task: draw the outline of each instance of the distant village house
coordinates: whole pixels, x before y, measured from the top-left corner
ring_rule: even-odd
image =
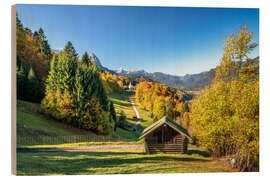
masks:
[[[128,88],[129,88],[129,92],[130,91],[136,90],[135,89],[131,82],[130,82]]]

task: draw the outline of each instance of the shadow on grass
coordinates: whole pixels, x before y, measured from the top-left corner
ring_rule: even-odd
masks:
[[[195,150],[188,150],[188,152],[186,154],[190,155],[195,154],[202,155],[200,156],[206,157],[210,157],[210,155],[207,151]]]
[[[96,171],[101,171],[97,169],[105,169],[119,167],[129,167],[136,166],[136,164],[157,164],[161,162],[173,162],[177,163],[186,162],[207,162],[210,160],[195,158],[174,156],[162,154],[163,155],[147,155],[142,152],[73,152],[65,153],[59,152],[57,153],[38,153],[26,155],[19,155],[18,160],[18,172],[21,168],[25,171],[35,174],[59,174],[57,173],[66,174],[83,174],[96,173]],[[31,167],[25,167],[24,162],[31,162]],[[128,173],[130,172],[124,171],[118,173]],[[19,161],[23,158],[22,163]]]
[[[139,120],[138,119],[132,118],[127,118],[125,119],[135,123]]]
[[[144,119],[140,119],[141,122],[138,126],[137,124],[137,128],[141,131],[145,130],[143,129],[147,127],[147,126],[143,123],[148,121]],[[152,122],[150,123],[149,124],[148,126],[149,126],[154,122]],[[144,126],[141,125],[144,124]]]

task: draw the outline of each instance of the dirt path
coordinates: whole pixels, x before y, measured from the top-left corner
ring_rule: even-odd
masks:
[[[138,110],[137,110],[134,102],[133,99],[130,99],[131,105],[132,103],[133,110],[134,110],[138,120],[139,118],[140,120],[140,116]]]
[[[50,152],[92,152],[105,151],[130,149],[135,150],[143,150],[144,148],[143,144],[131,144],[127,145],[101,145],[85,146],[79,147],[61,148],[39,148],[41,149],[35,148],[19,148],[17,149],[17,153],[31,153]]]
[[[133,99],[129,98],[130,102],[131,102],[132,106],[137,118],[137,120],[133,127],[133,128],[135,131],[135,133],[140,134],[139,130],[138,132],[137,130],[137,126],[141,123],[141,119],[138,111],[136,107]]]

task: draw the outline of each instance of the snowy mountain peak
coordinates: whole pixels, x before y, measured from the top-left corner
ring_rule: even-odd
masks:
[[[115,71],[117,74],[126,75],[145,75],[148,73],[144,70],[124,70],[122,67]]]
[[[121,67],[117,70],[116,69],[116,73],[121,74],[126,74],[128,72]]]

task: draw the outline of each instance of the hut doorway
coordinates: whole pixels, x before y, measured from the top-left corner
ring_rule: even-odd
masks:
[[[153,133],[151,138],[145,138],[150,140],[148,141],[154,144],[173,144],[177,142],[176,140],[177,136],[179,133],[170,127],[165,124],[166,125],[162,126],[155,131]]]

